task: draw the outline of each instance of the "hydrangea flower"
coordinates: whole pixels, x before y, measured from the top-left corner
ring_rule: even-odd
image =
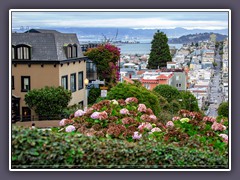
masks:
[[[180,119],[180,117],[176,116],[172,118],[172,121],[175,121]]]
[[[139,139],[143,136],[140,134],[138,134],[140,133],[136,131],[136,133],[135,131],[132,137],[134,139]]]
[[[219,136],[223,138],[223,142],[228,143],[228,135],[226,134],[219,134]]]
[[[166,127],[174,127],[174,123],[172,121],[168,121],[166,124]]]
[[[78,117],[83,116],[86,112],[82,110],[78,110],[74,113],[74,117]]]
[[[66,127],[65,131],[68,132],[72,132],[76,130],[76,128],[72,125],[70,125]]]
[[[101,113],[97,112],[94,112],[91,116],[92,119],[99,119],[99,114]]]
[[[157,127],[155,127],[150,130],[152,131],[148,133],[151,134],[154,132],[161,132],[161,129]]]
[[[145,122],[140,125],[138,127],[139,130],[147,129],[150,130],[152,129],[152,125],[148,122]]]
[[[62,119],[59,123],[60,126],[65,126],[65,123],[66,119]]]
[[[125,108],[124,108],[120,110],[120,114],[129,114],[129,111]]]
[[[147,108],[146,108],[145,104],[139,104],[138,107],[138,111],[141,112],[146,112]]]
[[[203,121],[207,122],[211,122],[213,123],[217,120],[215,118],[206,116],[203,118]]]
[[[226,130],[226,126],[222,125],[223,124],[217,123],[216,121],[212,124],[211,128],[212,130],[217,131],[221,131]]]
[[[137,104],[138,103],[138,99],[134,97],[130,97],[125,100],[126,104],[128,104],[132,102],[136,103]]]
[[[113,103],[111,104],[118,105],[119,104],[118,101],[116,101],[115,99],[111,101]]]
[[[149,117],[154,120],[157,120],[157,117],[154,115],[150,115]]]
[[[191,120],[188,118],[183,118],[181,119],[180,120],[181,123],[189,122]]]

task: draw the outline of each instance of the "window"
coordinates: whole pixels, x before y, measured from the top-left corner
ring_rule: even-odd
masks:
[[[12,57],[13,55],[15,59],[30,59],[30,46],[22,44],[23,45],[18,45],[14,48],[15,47],[11,47],[14,49],[14,53],[12,53]]]
[[[11,50],[12,59],[15,59],[15,47],[16,46],[12,45],[12,52]]]
[[[12,76],[11,87],[12,85],[12,90],[14,90],[15,89],[14,84],[14,76]]]
[[[181,87],[181,84],[176,84],[176,87]]]
[[[78,90],[84,89],[83,88],[83,72],[79,72],[78,75]]]
[[[179,75],[176,75],[176,80],[179,80]]]
[[[62,76],[61,81],[61,85],[66,91],[68,88],[68,76],[66,75],[64,76]]]
[[[76,58],[77,56],[77,45],[76,44],[72,45],[70,43],[67,47],[67,58]]]
[[[72,56],[72,45],[68,45],[67,48],[67,58],[71,58]]]
[[[144,87],[149,90],[150,88],[149,84],[144,84]]]
[[[88,60],[86,65],[87,73],[87,78],[90,82],[97,79],[97,68],[95,63],[94,63],[90,60]]]
[[[71,73],[70,80],[70,88],[72,92],[75,92],[76,90],[76,73],[72,74]]]
[[[26,92],[30,90],[30,76],[21,76],[21,90],[22,92]]]
[[[77,57],[77,45],[75,43],[72,47],[72,58]]]

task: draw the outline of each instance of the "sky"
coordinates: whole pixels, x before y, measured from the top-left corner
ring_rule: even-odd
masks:
[[[39,28],[46,27],[50,28],[59,27],[105,27],[124,28],[147,29],[164,29],[180,27],[187,29],[210,29],[214,30],[221,29],[228,29],[228,11],[220,11],[198,12],[194,11],[190,12],[163,12],[160,10],[154,11],[144,10],[134,11],[129,12],[125,10],[126,11],[111,11],[107,10],[99,12],[89,10],[84,12],[82,10],[74,11],[60,11],[60,12],[45,10],[41,12],[40,10],[28,12],[27,11],[21,12],[23,11],[11,10],[12,29],[23,27],[34,28]]]

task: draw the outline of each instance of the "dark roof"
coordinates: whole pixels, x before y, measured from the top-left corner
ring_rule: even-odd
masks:
[[[67,59],[64,46],[65,46],[69,44],[76,44],[78,48],[78,58],[84,57],[78,40],[76,34],[65,33],[61,33],[57,31],[53,30],[32,29],[23,33],[12,33],[12,45],[25,44],[30,45],[31,47],[31,60],[34,61],[60,61],[65,60]]]

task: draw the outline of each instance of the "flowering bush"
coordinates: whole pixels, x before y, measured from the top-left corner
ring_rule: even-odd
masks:
[[[67,125],[66,132],[76,131],[87,136],[93,136],[101,138],[110,138],[125,139],[130,142],[140,140],[142,139],[147,141],[152,140],[168,144],[172,144],[176,146],[187,147],[193,147],[204,150],[208,149],[211,151],[218,150],[222,153],[227,149],[226,142],[228,142],[227,135],[228,134],[227,127],[220,123],[217,123],[214,118],[208,117],[202,117],[202,115],[196,112],[192,112],[185,110],[180,110],[178,115],[169,120],[164,123],[160,122],[158,117],[154,115],[153,111],[149,108],[146,108],[146,105],[142,103],[138,104],[138,99],[133,97],[116,100],[103,100],[86,109],[74,112],[80,116],[75,116],[71,119],[64,119],[60,122],[61,126]]]

